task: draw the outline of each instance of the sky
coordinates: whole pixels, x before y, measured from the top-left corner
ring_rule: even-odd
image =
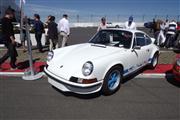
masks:
[[[57,19],[60,19],[63,13],[64,14],[65,13],[69,15],[71,20],[74,21],[94,21],[104,16],[110,19],[115,21],[119,21],[122,19],[128,19],[127,17],[131,15],[136,16],[136,20],[144,20],[149,19],[156,16],[163,17],[169,17],[179,18],[176,16],[180,15],[180,0],[25,0],[26,2],[24,5],[24,10],[26,15],[30,17],[32,17],[34,13],[38,13],[40,14],[42,19],[45,20],[46,16],[50,15],[54,15]],[[19,4],[19,0],[16,0],[16,3]]]

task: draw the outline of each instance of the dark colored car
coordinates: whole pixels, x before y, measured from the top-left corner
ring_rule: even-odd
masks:
[[[173,71],[174,79],[180,82],[180,55],[179,53],[176,57],[175,63],[174,63],[173,67]]]
[[[149,28],[153,28],[153,24],[155,23],[152,22],[146,22],[145,24],[144,22],[144,27]]]

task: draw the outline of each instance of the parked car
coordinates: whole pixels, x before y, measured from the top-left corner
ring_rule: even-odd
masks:
[[[43,69],[48,77],[48,82],[53,86],[65,92],[72,92],[80,94],[87,94],[94,93],[100,91],[105,95],[110,95],[117,91],[120,87],[121,83],[124,78],[137,71],[148,64],[151,68],[155,68],[158,63],[159,49],[154,43],[154,39],[150,38],[147,34],[141,31],[135,30],[128,30],[112,28],[99,31],[97,34],[92,37],[88,43],[79,44],[57,49],[53,51],[48,53],[47,60],[47,66]]]
[[[145,24],[144,22],[144,27],[149,28],[153,28],[153,24],[155,23],[152,22],[146,22]]]
[[[174,79],[180,82],[180,55],[179,53],[176,57],[176,59],[174,63],[173,68]]]

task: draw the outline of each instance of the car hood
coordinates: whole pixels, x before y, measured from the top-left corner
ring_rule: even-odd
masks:
[[[68,48],[65,49],[67,50],[59,51],[55,52],[57,53],[54,59],[54,60],[58,60],[55,62],[64,62],[69,64],[70,62],[74,62],[78,63],[78,62],[95,61],[93,60],[98,59],[104,57],[105,57],[112,54],[117,53],[117,51],[123,50],[122,51],[126,49],[121,48],[106,46],[95,44],[85,43],[87,44],[82,44],[73,46]]]
[[[80,44],[58,49],[54,51],[54,57],[51,62],[47,63],[49,64],[49,69],[54,72],[52,73],[58,74],[62,77],[61,73],[64,75],[66,72],[66,75],[69,74],[73,75],[81,73],[81,71],[82,67],[85,62],[90,61],[93,63],[100,59],[104,59],[108,56],[113,54],[117,54],[118,51],[123,50],[125,51],[125,49],[123,48],[114,47],[98,45],[87,43],[83,44]],[[67,77],[68,76],[64,76],[65,77]]]

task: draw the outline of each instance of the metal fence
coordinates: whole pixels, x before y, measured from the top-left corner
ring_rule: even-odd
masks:
[[[99,22],[102,17],[106,17],[107,21],[112,22],[122,22],[127,21],[130,15],[119,15],[121,14],[117,15],[96,15],[90,14],[92,15],[69,15],[69,18],[71,22],[80,22],[78,23],[83,22]],[[143,22],[152,21],[155,17],[156,21],[158,19],[164,20],[168,19],[169,20],[173,20],[180,21],[180,15],[131,15],[134,17],[134,21],[139,22]],[[57,19],[61,19],[59,18],[57,17]]]

